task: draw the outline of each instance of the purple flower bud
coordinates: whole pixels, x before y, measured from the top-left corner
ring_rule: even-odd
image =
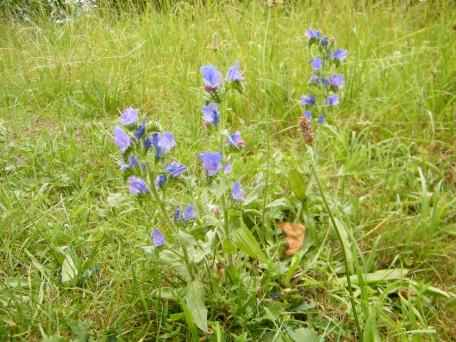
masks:
[[[138,140],[142,138],[145,132],[145,124],[144,122],[135,130],[134,135],[137,140]]]
[[[140,178],[135,176],[132,176],[128,178],[129,192],[134,195],[139,195],[144,194],[149,192],[149,190],[145,182],[145,181]]]
[[[202,152],[204,153],[200,153],[199,157],[203,164],[204,169],[205,169],[208,176],[213,176],[217,174],[222,168],[222,157],[221,153],[217,152]]]
[[[117,126],[114,130],[114,140],[117,145],[122,153],[125,153],[128,148],[129,148],[131,144],[131,140],[128,134],[123,131],[123,129]]]
[[[219,122],[220,118],[220,114],[219,109],[217,104],[213,102],[211,102],[203,107],[202,110],[204,123],[207,125],[212,125],[216,126]]]
[[[311,106],[315,104],[316,102],[315,96],[311,95],[305,95],[301,97],[301,105],[304,106]]]
[[[179,176],[187,170],[186,166],[176,161],[173,161],[167,165],[165,169],[170,175],[171,176],[175,178]]]
[[[317,57],[315,58],[313,58],[310,63],[312,68],[314,71],[318,71],[322,69],[323,65],[323,62],[321,58]]]
[[[121,114],[120,123],[125,126],[127,126],[136,123],[138,119],[138,111],[135,109],[131,107],[127,107]]]
[[[240,82],[244,80],[244,78],[241,72],[240,68],[240,64],[241,63],[237,62],[229,68],[226,76],[226,80],[230,82]]]
[[[233,184],[231,194],[233,200],[240,202],[244,201],[245,197],[245,195],[244,190],[243,190],[239,181],[237,181]]]
[[[325,116],[322,114],[320,114],[318,118],[318,123],[321,124],[325,123]]]
[[[151,233],[151,239],[152,243],[155,247],[159,247],[164,245],[165,243],[165,238],[164,236],[158,228],[154,228]]]
[[[130,169],[132,169],[136,167],[139,167],[139,161],[137,157],[133,155],[130,155],[128,158],[128,163],[121,162],[120,164],[120,168],[122,172],[124,172]]]
[[[161,133],[155,133],[146,139],[145,144],[146,149],[150,148],[151,146],[155,146],[156,158],[158,159],[169,152],[173,148],[177,145],[176,144],[173,134],[169,132],[165,132]]]
[[[232,146],[237,147],[235,148],[240,148],[245,146],[245,142],[241,137],[241,135],[239,131],[237,131],[232,134],[228,135],[228,143]]]
[[[158,189],[162,188],[165,184],[167,180],[167,179],[166,175],[161,175],[163,174],[156,176],[154,183],[156,188]]]
[[[339,96],[337,95],[331,95],[326,98],[326,104],[329,106],[335,106],[339,104]]]
[[[203,78],[204,85],[207,92],[213,92],[217,90],[222,84],[223,80],[222,79],[222,74],[218,71],[216,67],[212,65],[205,65],[200,68],[200,71]]]

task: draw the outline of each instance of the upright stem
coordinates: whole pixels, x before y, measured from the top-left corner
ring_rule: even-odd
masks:
[[[323,191],[321,183],[317,174],[314,167],[313,163],[312,161],[311,166],[312,173],[317,183],[318,188],[326,210],[330,218],[333,227],[336,232],[337,236],[342,248],[344,260],[345,272],[349,294],[351,304],[355,321],[356,328],[359,338],[363,337],[362,336],[362,332],[356,308],[356,305],[353,292],[351,278],[351,274],[349,266],[347,253],[344,247],[344,244],[342,236],[338,228],[329,206]]]
[[[155,189],[155,184],[151,183],[151,193],[155,201],[157,202],[161,212],[163,220],[167,222],[168,226],[173,228],[174,232],[178,229],[169,217],[166,211],[166,209],[162,200],[161,200],[156,188]],[[193,272],[193,268],[190,262],[187,249],[185,245],[181,243],[180,244],[183,251],[183,258],[190,276],[192,280],[195,279],[194,273]]]

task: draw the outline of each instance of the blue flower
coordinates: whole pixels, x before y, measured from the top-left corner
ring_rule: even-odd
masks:
[[[121,114],[120,123],[125,126],[130,125],[136,123],[136,122],[138,118],[138,111],[135,109],[131,107],[127,107]]]
[[[221,86],[222,82],[222,75],[215,66],[211,65],[205,65],[200,68],[201,75],[203,76],[203,80],[205,88],[205,90],[209,92],[213,92],[215,91]]]
[[[145,132],[145,124],[144,122],[135,130],[134,135],[137,140],[138,140],[142,138]]]
[[[226,76],[226,80],[230,82],[240,82],[244,80],[244,78],[241,72],[240,68],[240,64],[241,63],[237,62],[229,68]]]
[[[122,172],[124,172],[130,169],[137,167],[139,167],[139,161],[137,157],[133,155],[130,155],[128,158],[128,162],[124,164],[123,160],[120,164],[120,168]]]
[[[155,147],[156,157],[157,159],[168,153],[171,149],[175,147],[176,145],[175,139],[172,133],[168,132],[164,132],[162,133],[155,133],[153,134],[145,140],[145,148],[147,149],[153,146]]]
[[[330,58],[335,61],[340,62],[341,62],[347,58],[348,54],[347,50],[341,49],[337,49],[331,54]]]
[[[240,202],[244,201],[245,197],[245,193],[241,186],[240,182],[238,181],[237,181],[233,184],[231,194],[233,200]]]
[[[317,57],[315,58],[313,58],[310,63],[312,68],[314,71],[318,71],[321,70],[322,66],[323,66],[323,62],[321,58]]]
[[[217,174],[222,168],[222,157],[221,153],[217,152],[204,152],[199,154],[199,156],[203,164],[204,169],[205,169],[208,176],[213,176]]]
[[[330,106],[335,106],[339,104],[339,96],[337,95],[331,95],[326,98],[326,104]]]
[[[193,205],[192,206],[191,204],[186,207],[185,207],[183,212],[182,215],[182,219],[186,222],[196,219],[197,216],[196,211]]]
[[[232,146],[237,147],[235,148],[240,148],[244,146],[245,146],[245,142],[241,137],[241,135],[239,131],[237,131],[233,133],[228,135],[228,143]]]
[[[164,236],[158,228],[154,228],[151,233],[151,239],[152,243],[155,247],[159,247],[164,245],[165,243],[165,238]]]
[[[306,35],[309,41],[316,40],[320,39],[321,34],[320,31],[313,29],[309,29],[307,30],[306,31]]]
[[[316,102],[316,100],[314,96],[310,95],[306,95],[301,97],[301,105],[304,106],[310,106],[315,104]]]
[[[211,102],[203,107],[202,110],[204,123],[208,125],[212,125],[216,126],[219,122],[220,118],[220,114],[219,109],[217,104],[213,102]]]
[[[158,189],[162,188],[165,184],[167,180],[167,179],[166,175],[160,174],[161,175],[157,175],[154,182],[156,188]]]
[[[132,176],[128,178],[128,180],[129,190],[131,194],[136,195],[144,194],[148,192],[149,192],[149,190],[145,182],[145,181],[140,178],[135,176]]]
[[[329,44],[329,40],[328,37],[324,36],[322,36],[319,41],[319,42],[321,46],[326,48]]]
[[[325,116],[322,114],[320,114],[318,118],[318,122],[319,124],[323,124],[325,121]]]
[[[129,148],[131,144],[131,140],[128,134],[123,131],[123,129],[117,126],[114,130],[114,140],[117,145],[122,153],[125,153],[128,148]]]
[[[337,90],[344,86],[345,82],[344,76],[340,74],[335,74],[331,76],[330,76],[328,80],[330,86],[336,90]]]
[[[167,172],[171,175],[169,176],[175,177],[175,178],[179,176],[187,170],[186,166],[176,161],[174,161],[170,163],[165,167],[166,172]]]
[[[311,120],[312,118],[312,113],[309,111],[304,111],[303,115],[306,119]]]

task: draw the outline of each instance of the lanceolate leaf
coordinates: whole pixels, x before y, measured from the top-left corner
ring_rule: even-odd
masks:
[[[258,260],[262,262],[267,263],[268,261],[267,257],[261,248],[261,247],[257,241],[254,236],[248,228],[243,225],[241,228],[237,229],[234,233],[234,239],[236,244],[240,250],[249,256]]]
[[[207,309],[204,302],[204,285],[200,281],[196,280],[188,285],[185,301],[188,309],[190,311],[192,318],[194,324],[204,332],[208,332],[207,315]]]

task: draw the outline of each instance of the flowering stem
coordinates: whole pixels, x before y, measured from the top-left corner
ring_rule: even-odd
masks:
[[[332,225],[335,231],[339,241],[342,248],[343,256],[344,260],[345,272],[351,305],[352,307],[358,337],[362,337],[362,332],[356,308],[356,304],[352,287],[351,278],[351,273],[348,261],[347,253],[344,247],[344,244],[342,236],[338,228],[333,215],[329,206],[326,198],[323,191],[322,186],[312,161],[311,166],[312,173],[315,179],[323,202],[326,210],[328,214]]]
[[[157,202],[164,220],[167,224],[168,226],[173,228],[173,230],[177,232],[178,229],[172,221],[167,214],[167,212],[163,202],[160,198],[160,197],[154,184],[152,184],[151,188],[151,192],[153,199]],[[191,280],[195,279],[192,266],[189,259],[188,252],[184,244],[180,243],[181,247],[183,251],[183,260],[187,267],[187,269],[191,278]]]

